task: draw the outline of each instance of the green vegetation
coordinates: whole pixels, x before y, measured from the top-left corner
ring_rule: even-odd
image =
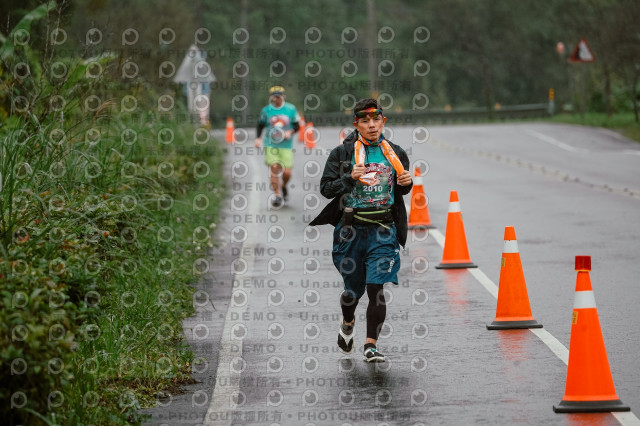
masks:
[[[504,106],[547,102],[548,88],[554,88],[557,108],[575,113],[555,116],[550,120],[608,127],[639,141],[638,96],[640,85],[639,1],[633,0],[462,0],[440,1],[408,0],[327,1],[302,3],[292,0],[255,1],[85,0],[4,0],[0,5],[0,345],[0,397],[7,402],[0,411],[4,422],[28,424],[119,424],[137,421],[136,408],[151,404],[158,393],[189,380],[190,351],[182,345],[181,319],[192,311],[189,283],[199,278],[223,191],[220,174],[221,149],[205,129],[192,125],[183,105],[183,88],[172,82],[171,66],[177,69],[192,43],[204,49],[217,81],[211,86],[211,122],[220,128],[229,114],[240,124],[254,124],[271,85],[280,83],[303,114],[342,113],[352,99],[371,95],[385,98],[385,108],[396,113],[415,110]],[[587,39],[596,58],[594,63],[569,65],[566,60],[582,36]],[[176,102],[172,110],[159,112],[159,101],[164,95]],[[557,51],[557,42],[564,42],[565,51]]]
[[[253,0],[173,2],[168,0],[80,0],[67,3],[68,14],[60,24],[69,37],[59,48],[87,56],[102,52],[116,53],[119,63],[108,72],[119,78],[124,63],[135,62],[143,79],[162,94],[176,90],[169,78],[157,72],[166,60],[178,67],[196,36],[217,79],[212,85],[212,123],[220,128],[229,114],[239,123],[254,124],[270,85],[281,84],[287,88],[288,99],[300,107],[302,114],[344,111],[350,102],[341,102],[343,96],[385,95],[385,104],[394,112],[414,110],[414,95],[427,95],[429,108],[458,108],[545,103],[549,88],[555,89],[556,106],[571,105],[573,111],[622,113],[637,111],[640,86],[640,46],[636,22],[640,22],[640,3],[634,0],[555,0],[541,1],[475,0],[430,1],[418,0],[368,0],[364,1],[328,0],[302,5],[294,0],[274,0],[266,3]],[[597,59],[591,64],[568,64],[569,56],[584,36]],[[6,0],[0,8],[10,8],[6,19],[0,19],[0,33],[10,32],[1,26],[14,24],[16,11],[35,0]],[[123,45],[123,33],[133,28],[139,36],[136,43]],[[89,30],[100,30],[100,43],[88,43]],[[247,108],[233,111],[244,104],[246,98]],[[558,52],[560,41],[565,48]]]
[[[635,121],[635,117],[633,113],[629,112],[612,115],[614,116],[609,117],[604,113],[587,113],[582,116],[579,114],[560,114],[553,116],[550,120],[555,122],[602,127],[616,131],[627,137],[636,141],[640,142],[640,124]]]
[[[121,86],[106,74],[98,91],[86,71],[91,64],[111,67],[113,56],[106,55],[85,59],[59,56],[25,43],[14,43],[23,29],[35,38],[41,25],[57,20],[55,3],[47,3],[28,13],[0,47],[3,70],[14,70],[0,75],[0,104],[4,115],[0,129],[0,285],[0,399],[6,402],[0,410],[0,418],[7,424],[138,424],[137,409],[154,404],[157,397],[190,381],[191,350],[183,344],[182,319],[193,312],[191,282],[197,280],[202,271],[223,191],[221,174],[222,153],[207,131],[189,124],[185,112],[157,113],[151,108],[158,94],[137,92],[137,108],[124,108],[117,100],[96,100],[95,93],[106,99]]]

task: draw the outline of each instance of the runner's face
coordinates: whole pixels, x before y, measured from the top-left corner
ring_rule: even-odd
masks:
[[[272,95],[272,99],[271,100],[272,104],[276,107],[280,107],[283,105],[284,101],[284,97],[281,95]]]
[[[386,121],[386,117],[379,115],[375,116],[369,115],[362,118],[357,119],[354,121],[354,125],[358,131],[362,136],[368,140],[373,141],[377,141],[381,135]]]

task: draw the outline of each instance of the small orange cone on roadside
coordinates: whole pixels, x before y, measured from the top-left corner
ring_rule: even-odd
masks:
[[[305,147],[308,148],[315,148],[316,144],[315,130],[312,122],[308,122],[305,127],[304,138]]]
[[[500,274],[496,316],[493,322],[486,327],[490,330],[507,329],[541,328],[542,324],[536,322],[532,315],[515,232],[514,227],[508,226],[505,229]]]
[[[561,402],[557,406],[553,406],[554,411],[560,413],[625,411],[630,411],[630,407],[623,404],[616,393],[614,384],[610,369],[600,325],[589,273],[591,269],[591,256],[575,256],[575,267],[577,274],[570,340],[569,356],[565,394]]]
[[[344,128],[340,130],[339,137],[339,141],[338,143],[339,145],[342,144],[345,138],[346,137]]]
[[[428,200],[424,192],[423,181],[419,168],[415,166],[414,173],[413,186],[411,194],[411,201],[408,224],[408,229],[431,229],[436,227],[431,224],[428,208]]]
[[[437,269],[475,268],[478,266],[471,262],[467,246],[459,199],[456,191],[451,191],[448,215],[447,219],[443,257],[441,263],[435,267]]]
[[[306,122],[303,116],[301,116],[299,122],[298,139],[300,143],[304,143],[305,142],[305,138]]]
[[[226,121],[226,130],[225,141],[232,144],[235,143],[235,139],[234,130],[235,132],[234,122],[232,118],[228,117]]]

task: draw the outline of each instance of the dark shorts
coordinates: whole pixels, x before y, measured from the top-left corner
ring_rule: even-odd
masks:
[[[341,237],[341,233],[345,235],[341,222],[334,228],[332,257],[335,266],[343,277],[345,291],[352,293],[352,297],[361,297],[366,291],[366,284],[383,284],[389,282],[398,283],[398,273],[400,266],[400,249],[396,234],[396,228],[394,224],[389,225],[390,229],[374,225],[354,225],[352,234],[347,233],[347,238]]]

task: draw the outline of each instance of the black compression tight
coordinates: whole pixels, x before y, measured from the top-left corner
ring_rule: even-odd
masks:
[[[371,338],[377,340],[386,317],[386,303],[384,293],[383,285],[375,284],[368,284],[366,285],[369,302],[366,313],[367,323],[367,338]]]
[[[354,320],[354,316],[355,310],[360,299],[352,297],[350,293],[346,291],[344,291],[341,296],[340,301],[344,321],[348,323],[352,322]]]
[[[383,285],[375,284],[367,284],[366,288],[369,301],[366,314],[367,324],[367,338],[371,338],[377,340],[381,329],[384,323],[386,315],[386,301],[385,301]],[[360,298],[354,298],[346,291],[341,294],[341,305],[344,321],[348,323],[354,320],[354,314]]]

